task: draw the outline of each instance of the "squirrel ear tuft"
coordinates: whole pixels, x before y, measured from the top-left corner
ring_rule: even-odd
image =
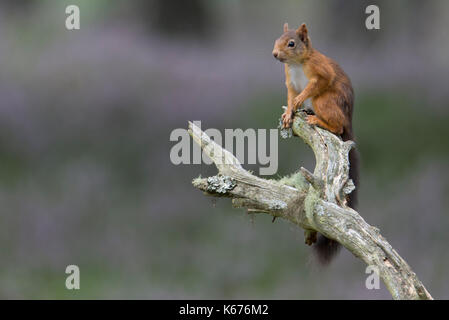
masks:
[[[308,39],[308,31],[306,26],[304,23],[296,30],[296,34],[298,35],[302,42],[307,43]]]
[[[288,30],[288,23],[286,23],[288,22],[284,23],[283,30],[285,32],[289,31]]]

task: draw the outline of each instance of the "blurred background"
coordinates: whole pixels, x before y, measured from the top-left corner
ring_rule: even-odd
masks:
[[[276,128],[286,97],[283,66],[270,55],[274,41],[281,33],[284,21],[295,27],[306,22],[314,47],[339,62],[352,80],[356,95],[354,126],[362,161],[359,212],[367,222],[380,228],[381,232],[412,267],[434,298],[449,298],[449,232],[449,53],[449,2],[443,0],[421,1],[253,1],[75,0],[1,0],[0,5],[0,299],[185,298],[238,299],[391,299],[383,284],[380,290],[365,289],[365,265],[344,249],[328,268],[321,268],[310,258],[310,248],[303,244],[303,231],[290,223],[262,215],[249,217],[243,209],[232,209],[229,199],[213,200],[192,187],[192,178],[216,174],[216,168],[206,165],[173,165],[170,161],[170,133],[177,128],[187,128],[187,120],[202,120],[202,128]],[[279,170],[274,179],[297,170],[302,165],[313,170],[313,153],[298,139],[279,140]],[[71,263],[80,266],[81,290],[65,289],[65,267]],[[80,6],[81,30],[67,32],[65,8],[72,3]],[[365,7],[376,3],[380,9],[380,30],[367,31]],[[244,168],[256,170],[258,165]]]

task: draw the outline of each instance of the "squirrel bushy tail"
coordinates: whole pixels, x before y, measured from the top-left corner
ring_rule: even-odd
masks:
[[[337,255],[341,246],[338,242],[328,238],[321,234],[318,234],[318,239],[315,245],[313,246],[315,254],[319,263],[323,265],[329,264],[333,258]],[[349,172],[349,178],[352,179],[354,184],[357,188],[351,192],[348,198],[348,206],[352,208],[352,209],[356,209],[357,201],[357,193],[359,185],[359,157],[358,153],[356,149],[352,149],[349,154],[350,169]],[[347,132],[346,130],[341,136],[343,141],[354,140],[352,130]]]

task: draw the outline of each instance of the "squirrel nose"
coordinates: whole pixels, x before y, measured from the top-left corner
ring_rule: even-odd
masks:
[[[278,56],[278,52],[277,51],[273,51],[273,55],[276,59]]]

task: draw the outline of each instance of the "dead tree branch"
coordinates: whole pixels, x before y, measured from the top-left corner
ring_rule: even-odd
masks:
[[[290,176],[277,180],[262,179],[244,170],[238,160],[229,152],[214,142],[194,124],[189,121],[189,132],[193,139],[214,162],[219,172],[217,176],[193,179],[193,185],[208,195],[232,198],[233,207],[246,207],[249,213],[265,213],[288,220],[304,229],[307,243],[319,232],[327,237],[337,241],[368,265],[375,266],[387,288],[395,299],[433,299],[411,269],[380,233],[378,229],[366,223],[358,213],[346,205],[346,195],[354,190],[354,185],[348,177],[349,171],[348,153],[355,144],[351,141],[343,142],[340,138],[325,130],[307,124],[302,114],[297,114],[292,128],[294,135],[298,136],[313,149],[316,159],[316,166],[313,173],[304,168]]]

